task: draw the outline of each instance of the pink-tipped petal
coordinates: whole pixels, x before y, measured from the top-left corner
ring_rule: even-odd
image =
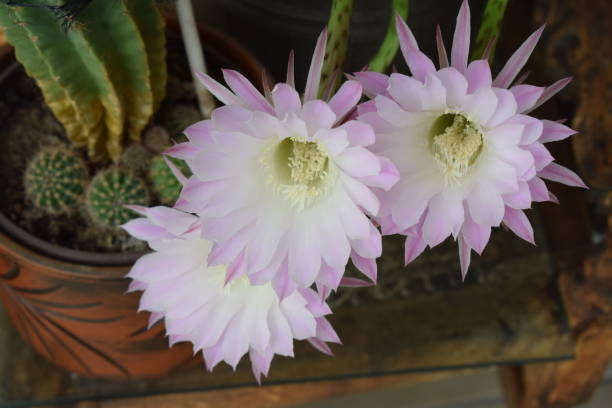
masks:
[[[363,147],[357,146],[346,148],[341,154],[336,157],[336,163],[348,174],[357,178],[361,177],[374,176],[379,174],[381,170],[381,164],[379,158],[369,150]]]
[[[364,287],[373,286],[374,284],[370,281],[366,281],[358,278],[348,277],[343,277],[340,282],[340,286],[345,287],[354,287],[352,288],[360,287]]]
[[[469,213],[466,209],[465,214],[465,221],[462,227],[461,233],[466,243],[480,255],[483,251],[490,238],[491,232],[491,227],[489,226],[479,224],[473,221],[469,215]]]
[[[229,90],[211,77],[203,73],[197,72],[196,71],[196,75],[203,85],[221,102],[226,105],[237,105],[241,106],[243,104],[239,98]]]
[[[385,94],[389,83],[389,77],[383,74],[376,72],[355,72],[354,75],[355,80],[359,82],[362,85],[363,91],[368,97],[372,98],[376,96],[376,95]]]
[[[572,135],[578,132],[560,123],[554,121],[546,120],[542,120],[543,126],[542,134],[538,140],[541,143],[546,143],[563,140]]]
[[[568,77],[560,80],[556,82],[548,87],[546,87],[544,91],[540,97],[537,102],[529,111],[533,110],[537,108],[546,102],[563,89],[572,81],[573,77]]]
[[[503,222],[506,226],[518,236],[524,240],[534,245],[535,245],[534,238],[534,234],[533,229],[529,221],[526,216],[522,210],[506,207],[505,214]]]
[[[558,197],[551,192],[549,192],[549,199],[548,201],[552,202],[558,205],[560,204]]]
[[[181,143],[172,146],[164,151],[163,154],[169,156],[179,159],[184,160],[191,159],[195,157],[200,150],[200,148],[191,143]]]
[[[470,42],[470,11],[468,1],[464,0],[457,17],[456,24],[451,53],[451,65],[461,72],[465,72],[467,66]]]
[[[347,113],[351,111],[360,100],[362,92],[362,87],[358,81],[345,81],[335,95],[329,100],[329,105],[336,115],[338,121],[342,120]]]
[[[544,25],[528,37],[526,41],[519,47],[511,57],[495,79],[493,85],[500,88],[508,88],[524,66],[529,58],[541,36],[544,29]]]
[[[317,99],[320,84],[322,67],[323,67],[324,58],[327,39],[327,29],[324,29],[320,35],[319,35],[311,63],[306,83],[304,95],[304,102],[311,100]]]
[[[520,113],[524,112],[532,108],[543,93],[544,88],[530,85],[517,85],[510,88],[516,100],[517,104],[517,111]]]
[[[439,61],[439,65],[440,69],[450,66],[449,65],[448,57],[445,45],[443,39],[441,30],[440,25],[436,25],[436,42]]]
[[[334,355],[329,346],[323,341],[315,337],[308,339],[309,343],[315,348],[321,352],[329,356],[333,357]]]
[[[588,188],[586,185],[578,175],[569,169],[565,167],[555,163],[551,163],[546,167],[538,172],[538,176],[542,178],[561,183],[566,185],[575,187]]]
[[[465,74],[466,78],[468,81],[468,92],[472,93],[479,89],[483,87],[490,87],[492,83],[492,79],[491,70],[489,64],[487,60],[475,60],[470,63],[467,68]]]
[[[538,202],[542,202],[549,201],[550,197],[549,194],[548,189],[544,181],[538,177],[533,177],[528,183],[529,190],[533,201]]]
[[[274,108],[279,118],[283,118],[290,113],[298,113],[302,107],[299,95],[294,88],[287,84],[280,83],[276,85],[272,91],[272,99],[274,104]]]
[[[295,72],[294,65],[295,65],[294,61],[295,59],[294,50],[291,50],[289,54],[287,68],[287,74],[286,83],[290,86],[295,89],[295,75],[294,70]]]
[[[483,186],[476,187],[474,190],[469,196],[467,202],[470,215],[475,222],[488,226],[498,226],[502,221],[504,213],[504,204],[502,199],[498,192],[490,186]]]
[[[346,130],[347,138],[350,144],[356,146],[363,146],[365,147],[374,144],[375,140],[375,136],[374,132],[372,128],[369,124],[365,123],[355,120],[351,120],[343,124],[341,127]]]
[[[422,108],[422,102],[421,95],[424,91],[424,87],[422,83],[411,77],[401,74],[394,73],[389,77],[388,84],[388,89],[389,93],[400,106],[407,111],[420,111]]]
[[[534,163],[536,171],[540,171],[554,161],[554,158],[548,150],[544,145],[538,142],[535,142],[531,144],[524,147],[531,152],[534,158]]]
[[[213,128],[211,119],[203,121],[197,122],[186,128],[183,132],[187,137],[191,143],[200,148],[210,145],[212,142],[212,128]]]
[[[407,51],[413,49],[419,50],[418,44],[415,38],[410,29],[406,23],[397,12],[395,16],[396,29],[402,53],[407,61]]]
[[[433,63],[424,53],[417,49],[410,49],[406,51],[405,58],[407,64],[414,78],[422,82],[424,82],[428,75],[437,72]]]
[[[187,178],[181,171],[172,161],[165,157],[164,156],[164,160],[166,164],[169,168],[174,176],[179,182],[183,187],[187,182]]]
[[[354,251],[351,255],[351,259],[356,268],[375,284],[376,284],[377,280],[377,266],[375,258],[367,258],[361,256]]]
[[[404,264],[407,265],[419,256],[425,249],[427,245],[423,239],[421,234],[415,230],[406,234],[405,249],[404,260]]]
[[[329,342],[338,344],[342,344],[341,340],[329,322],[325,317],[319,317],[316,319],[317,323],[317,328],[316,330],[317,334],[317,338],[325,342]]]
[[[224,69],[222,70],[225,81],[238,97],[242,99],[245,102],[246,106],[253,110],[258,110],[266,112],[270,114],[274,114],[274,110],[270,104],[258,90],[253,85],[248,79],[238,72],[233,70]]]
[[[461,274],[462,282],[466,278],[469,267],[471,260],[471,249],[464,239],[462,235],[459,235],[458,239],[459,249],[460,262]]]
[[[459,71],[453,67],[450,67],[439,70],[436,75],[441,81],[446,91],[446,105],[452,108],[457,108],[461,106],[468,90],[468,82],[464,76]]]
[[[158,239],[174,237],[165,228],[152,224],[150,221],[144,218],[139,218],[129,221],[121,226],[125,230],[131,235],[139,239],[143,240]]]
[[[378,174],[370,176],[362,177],[361,181],[368,186],[380,188],[386,191],[390,190],[398,181],[400,177],[399,171],[392,162],[388,159],[384,157],[379,156],[380,164],[380,171]]]

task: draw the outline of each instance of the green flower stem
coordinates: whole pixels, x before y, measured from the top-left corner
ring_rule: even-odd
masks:
[[[333,0],[330,16],[328,22],[328,38],[322,71],[321,84],[319,90],[319,95],[328,94],[333,94],[342,81],[342,75],[334,75],[334,72],[338,71],[342,72],[347,50],[351,15],[353,6],[353,0]],[[333,85],[330,81],[334,81]]]
[[[471,59],[481,59],[488,45],[489,41],[494,38],[489,55],[489,61],[492,62],[497,39],[499,38],[500,28],[506,8],[508,0],[488,0],[477,37],[475,45],[472,52]]]
[[[368,66],[368,71],[382,72],[386,70],[394,58],[399,47],[399,43],[396,31],[395,22],[395,17],[396,13],[400,15],[402,19],[406,20],[408,13],[409,0],[393,0],[393,10],[391,14],[387,33],[376,55],[373,57]]]

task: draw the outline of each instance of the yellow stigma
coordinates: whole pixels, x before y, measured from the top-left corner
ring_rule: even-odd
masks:
[[[468,172],[471,166],[475,161],[481,152],[483,141],[482,132],[477,128],[475,124],[462,115],[455,113],[448,113],[439,117],[434,123],[430,132],[430,147],[434,158],[441,168],[448,184],[457,184]]]
[[[315,202],[319,198],[326,194],[335,177],[335,172],[324,147],[316,142],[297,137],[290,137],[271,147],[264,152],[261,162],[267,170],[268,175],[267,180],[273,187],[275,191],[288,201],[291,207],[301,210]]]

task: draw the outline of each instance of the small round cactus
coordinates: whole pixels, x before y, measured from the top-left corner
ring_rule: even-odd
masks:
[[[92,181],[88,189],[86,197],[86,206],[94,221],[102,226],[114,228],[119,226],[136,217],[138,215],[124,206],[131,204],[136,205],[148,205],[149,200],[145,182],[140,178],[128,171],[119,167],[113,167],[99,172]]]
[[[203,120],[202,114],[194,107],[187,105],[177,105],[166,111],[163,117],[163,123],[172,137],[179,138],[182,136],[184,130],[191,125],[199,121]]]
[[[167,205],[173,205],[179,197],[182,186],[173,173],[162,156],[156,156],[152,161],[149,176],[153,190],[157,195],[161,203]],[[191,172],[186,163],[182,160],[174,158],[168,158],[186,177],[190,176]]]
[[[150,165],[152,154],[146,147],[139,143],[133,143],[124,150],[121,159],[121,165],[127,169],[135,172],[139,174],[146,172]]]
[[[75,152],[63,147],[57,147],[42,150],[36,154],[27,167],[24,176],[24,180],[26,196],[39,208],[49,214],[55,215],[69,212],[75,205],[83,193],[88,175],[87,167],[82,159]]]

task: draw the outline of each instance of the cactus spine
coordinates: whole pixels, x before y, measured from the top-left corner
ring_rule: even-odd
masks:
[[[38,208],[52,215],[69,212],[74,207],[84,190],[88,174],[87,169],[83,161],[76,153],[65,148],[51,148],[40,151],[31,161],[25,171],[24,180],[26,195],[34,204]]]
[[[98,0],[93,2],[79,14],[71,29],[65,32],[61,22],[48,9],[0,5],[0,25],[5,27],[8,40],[15,46],[17,57],[42,90],[47,103],[65,127],[68,137],[78,146],[87,146],[91,158],[119,160],[125,137],[138,142],[142,130],[158,107],[164,95],[166,75],[163,21],[152,0],[132,0],[102,1]],[[59,5],[64,0],[48,0],[47,5]]]
[[[148,205],[149,199],[146,187],[144,181],[130,172],[118,167],[112,167],[99,172],[93,179],[88,189],[86,197],[86,207],[95,222],[104,227],[108,227],[112,228],[117,227],[138,215],[124,206],[129,205]]]

